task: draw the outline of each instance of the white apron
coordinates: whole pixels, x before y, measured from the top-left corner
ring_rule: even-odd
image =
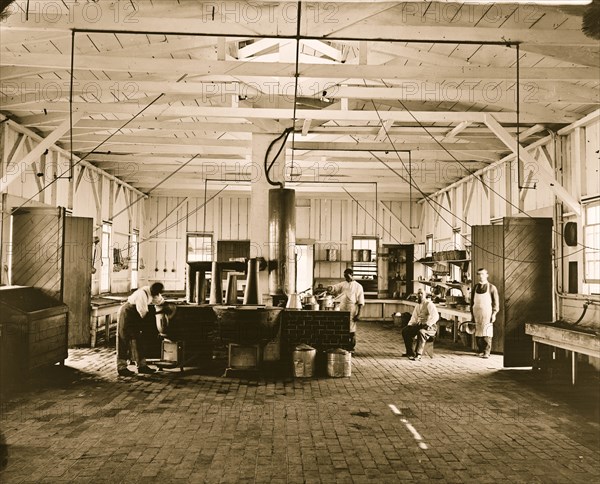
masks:
[[[354,317],[356,313],[356,305],[350,301],[347,297],[343,296],[341,300],[340,305],[340,311],[350,311],[350,333],[356,333],[357,327],[355,320],[354,322]]]
[[[492,300],[489,283],[488,282],[486,292],[480,295],[475,289],[472,294],[473,302],[473,316],[476,324],[475,335],[477,337],[493,337],[493,324],[491,320],[492,312]]]

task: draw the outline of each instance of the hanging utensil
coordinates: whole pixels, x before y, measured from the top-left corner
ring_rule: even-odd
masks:
[[[164,253],[164,266],[163,271],[165,274],[168,270],[167,269],[167,242],[165,242],[164,247],[165,248]]]

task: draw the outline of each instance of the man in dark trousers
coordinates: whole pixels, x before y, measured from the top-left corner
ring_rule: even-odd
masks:
[[[425,344],[430,336],[435,336],[437,329],[437,322],[439,318],[439,314],[435,306],[432,301],[424,297],[423,290],[419,289],[417,293],[417,305],[414,310],[408,325],[402,331],[402,335],[405,343],[406,353],[402,356],[407,356],[412,360],[420,361]],[[417,339],[417,345],[413,353],[413,341],[416,335]]]
[[[147,366],[146,361],[140,346],[139,340],[140,334],[143,328],[143,319],[148,313],[150,304],[159,305],[165,303],[161,294],[164,290],[163,283],[156,282],[149,286],[145,286],[133,292],[119,310],[118,316],[116,357],[117,363],[117,371],[119,376],[130,376],[134,374],[127,367],[127,359],[134,360],[137,365],[137,373],[150,374],[155,371]]]
[[[494,285],[488,282],[488,271],[484,268],[479,268],[477,271],[478,282],[475,286],[471,296],[471,310],[472,318],[475,323],[475,335],[478,348],[478,356],[485,358],[489,358],[491,352],[491,348],[493,333],[493,324],[499,309],[499,297],[497,289]]]

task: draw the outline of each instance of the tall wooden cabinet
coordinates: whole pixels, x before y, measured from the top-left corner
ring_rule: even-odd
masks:
[[[45,207],[27,207],[18,209],[13,213],[12,240],[12,284],[39,288],[45,293],[65,303],[69,307],[68,320],[68,346],[90,345],[91,282],[93,231],[93,218],[65,216],[65,208]]]
[[[414,266],[414,245],[410,244],[398,245],[389,245],[385,244],[382,248],[379,258],[378,265],[378,277],[379,281],[378,290],[378,298],[392,298],[394,299],[405,298],[413,292]]]
[[[552,315],[552,218],[509,217],[503,219],[502,224],[495,225],[473,226],[471,234],[472,274],[473,284],[477,282],[477,268],[484,268],[488,270],[490,283],[494,284],[498,289],[500,301],[499,313],[494,324],[493,352],[504,353],[504,367],[532,366],[532,344],[531,337],[525,334],[525,323],[551,321]]]

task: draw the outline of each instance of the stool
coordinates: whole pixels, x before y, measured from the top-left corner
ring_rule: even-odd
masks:
[[[434,344],[436,337],[437,336],[430,336],[427,340],[424,346],[423,350],[423,354],[427,354],[430,358],[433,358],[434,354]]]

